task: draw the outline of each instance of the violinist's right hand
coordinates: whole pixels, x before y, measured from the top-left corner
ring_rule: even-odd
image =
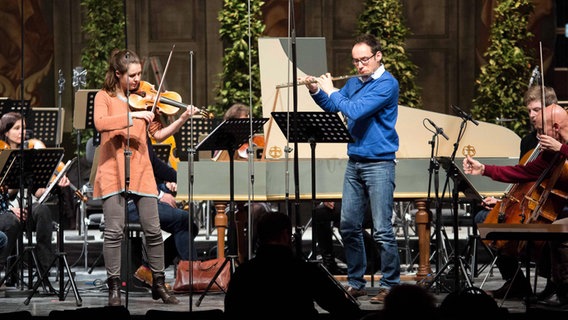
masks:
[[[153,112],[149,111],[134,111],[136,112],[131,112],[130,114],[132,118],[137,118],[142,119],[149,123],[153,121],[155,115]]]
[[[471,156],[467,155],[463,160],[463,167],[464,173],[472,175],[482,175],[484,172],[485,166],[481,163],[478,161],[473,159]]]

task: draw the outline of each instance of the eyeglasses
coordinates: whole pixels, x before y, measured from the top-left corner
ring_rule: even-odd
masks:
[[[352,59],[352,61],[353,65],[357,66],[360,62],[363,65],[367,65],[369,63],[370,59],[374,57],[376,55],[374,54],[368,57],[364,57],[360,59]]]

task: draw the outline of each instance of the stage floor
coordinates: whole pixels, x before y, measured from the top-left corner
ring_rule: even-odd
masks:
[[[105,284],[106,276],[102,263],[93,264],[100,253],[101,243],[100,234],[94,232],[94,240],[88,242],[88,258],[84,260],[84,242],[70,240],[66,241],[66,249],[69,253],[68,261],[74,274],[78,297],[70,286],[63,295],[46,293],[40,288],[34,295],[28,288],[6,287],[0,288],[0,297],[1,313],[27,310],[35,317],[47,317],[52,310],[73,310],[79,308],[100,308],[107,305],[108,292]],[[224,293],[193,294],[177,295],[181,302],[179,305],[165,305],[159,300],[152,300],[150,291],[145,288],[136,287],[123,293],[123,300],[132,317],[143,318],[148,310],[161,310],[185,312],[218,309],[223,310]],[[496,267],[491,270],[486,269],[473,279],[472,285],[487,290],[499,288],[503,283]],[[379,289],[373,286],[381,275],[373,276],[373,282],[369,281],[367,290],[370,296],[359,298],[362,309],[370,311],[382,309],[382,305],[370,304],[369,300]],[[439,281],[430,287],[439,304],[451,290],[445,285],[455,283],[444,276],[438,278]],[[524,301],[517,299],[509,299],[504,301],[498,300],[500,306],[507,309],[510,314],[522,314],[527,311]],[[208,248],[216,244],[216,237],[201,235],[197,239],[198,247]],[[403,265],[402,281],[406,283],[416,283],[415,274],[408,265]],[[50,279],[53,287],[59,291],[59,284],[56,280],[56,269],[52,268]],[[166,271],[166,280],[173,285],[174,269],[171,265]],[[538,277],[537,286],[539,292],[544,286],[545,280]],[[341,284],[346,284],[345,276],[335,276]],[[76,231],[66,231],[66,236],[72,238]],[[270,291],[270,284],[267,284],[267,295]],[[432,265],[432,271],[436,271],[436,265]],[[65,273],[65,281],[69,279]],[[199,299],[202,303],[197,306]],[[311,246],[308,241],[307,247]]]

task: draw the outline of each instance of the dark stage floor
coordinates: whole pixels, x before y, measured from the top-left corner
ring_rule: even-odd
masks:
[[[21,311],[29,311],[34,318],[48,318],[51,311],[58,310],[75,310],[81,308],[92,308],[90,314],[96,316],[96,312],[109,312],[105,307],[108,296],[105,283],[106,275],[100,260],[93,268],[93,265],[100,252],[101,244],[99,239],[100,235],[95,233],[95,240],[89,242],[87,260],[84,254],[84,243],[80,241],[67,241],[66,248],[68,255],[68,261],[74,274],[78,297],[76,298],[74,290],[68,287],[64,295],[46,293],[40,288],[33,296],[28,288],[4,287],[0,290],[0,315],[1,319],[7,319],[6,315],[1,314]],[[147,289],[136,287],[131,282],[132,288],[128,290],[128,298],[125,306],[132,318],[149,319],[146,315],[149,310],[174,311],[182,313],[212,310],[223,310],[224,293],[209,293],[204,295],[195,292],[192,296],[186,295],[177,295],[181,302],[179,305],[165,305],[160,300],[156,301],[152,300],[151,294]],[[532,318],[537,313],[544,312],[542,308],[531,304],[528,309],[523,301],[518,299],[509,299],[504,301],[498,301],[499,305],[507,310],[512,319]],[[486,290],[495,289],[501,286],[503,282],[495,266],[489,276],[487,268],[474,278],[472,285]],[[434,294],[438,303],[442,302],[455,282],[444,275],[430,289]],[[359,298],[362,310],[372,311],[382,309],[382,305],[373,304],[369,302],[370,297],[376,293],[378,289],[369,280],[367,289],[369,296]],[[404,283],[417,283],[414,279],[415,271],[412,265],[404,265],[402,278]],[[216,243],[215,237],[207,238],[200,236],[198,245],[204,252]],[[49,278],[55,290],[59,290],[59,284],[55,279],[57,269],[53,268]],[[169,266],[166,273],[167,281],[173,284],[174,274],[174,268]],[[545,283],[544,279],[538,278],[537,287],[540,292]],[[345,276],[337,276],[338,282],[345,284]],[[70,236],[74,231],[66,231]],[[376,275],[373,280],[377,280],[380,275]],[[65,274],[66,282],[70,278]],[[437,270],[434,264],[431,269]],[[201,298],[201,305],[197,305]],[[413,304],[409,300],[409,307]]]

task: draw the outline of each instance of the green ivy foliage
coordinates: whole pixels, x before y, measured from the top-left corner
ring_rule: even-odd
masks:
[[[87,71],[87,88],[101,88],[108,68],[108,62],[109,56],[113,49],[118,48],[122,49],[125,45],[125,22],[123,0],[81,0],[81,6],[83,7],[84,19],[82,30],[86,38],[86,44],[82,51],[81,61],[82,65]]]
[[[400,91],[399,98],[399,104],[415,108],[422,108],[421,93],[421,88],[415,83],[418,68],[410,59],[408,54],[405,49],[405,41],[411,30],[406,26],[403,16],[403,7],[399,0],[365,0],[365,8],[358,18],[357,34],[371,33],[380,39],[385,67],[399,82]]]
[[[500,123],[522,136],[530,130],[530,123],[526,109],[523,102],[523,96],[527,88],[527,80],[534,65],[535,59],[533,50],[527,49],[527,44],[533,36],[527,29],[529,16],[534,9],[531,0],[500,0],[494,10],[494,18],[490,33],[490,42],[487,50],[484,55],[488,64],[481,67],[479,76],[475,83],[476,93],[473,100],[472,115],[479,120],[493,123],[497,123],[497,119],[514,119],[514,121]]]
[[[246,1],[232,0],[224,0],[223,10],[219,12],[218,19],[221,23],[220,35],[224,45],[223,66],[223,72],[219,75],[220,82],[217,88],[216,105],[208,108],[216,114],[222,115],[232,105],[237,102],[252,106],[253,116],[262,117],[260,83],[260,76],[258,50],[258,39],[264,31],[265,27],[262,17],[261,8],[265,1],[250,0],[250,65],[249,61],[249,5]]]
[[[81,0],[83,18],[82,31],[86,39],[85,46],[82,51],[81,60],[81,65],[87,72],[87,83],[86,88],[93,89],[101,88],[103,84],[108,65],[109,56],[113,49],[118,48],[124,48],[125,44],[125,31],[124,2],[121,0]],[[92,137],[94,133],[92,128],[81,133],[81,143],[84,147],[88,139]],[[84,153],[84,148],[81,148],[80,155]]]

